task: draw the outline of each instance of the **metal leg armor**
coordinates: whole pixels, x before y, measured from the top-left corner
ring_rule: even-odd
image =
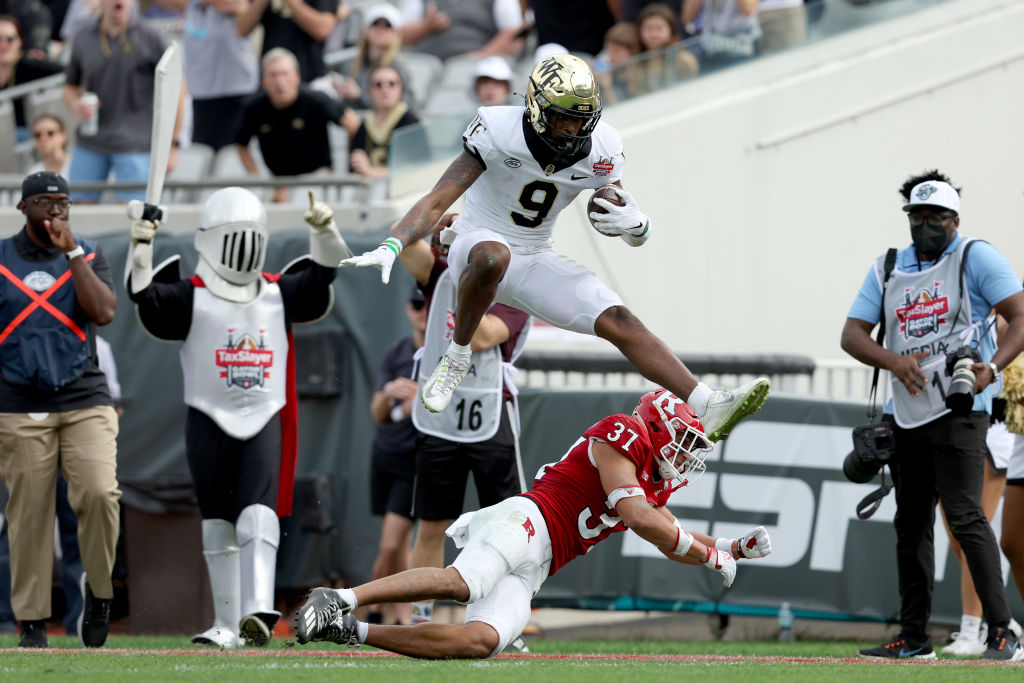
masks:
[[[276,512],[267,506],[255,504],[244,508],[237,519],[236,531],[240,549],[241,579],[241,620],[239,626],[242,635],[250,645],[263,646],[269,641],[274,627],[281,614],[274,609],[275,570],[280,534],[279,522]]]
[[[227,649],[243,645],[238,630],[241,612],[240,569],[239,553],[234,526],[228,520],[210,519],[202,522],[203,553],[209,574],[214,610],[214,622],[212,627],[203,633],[193,636],[192,643],[214,646]]]

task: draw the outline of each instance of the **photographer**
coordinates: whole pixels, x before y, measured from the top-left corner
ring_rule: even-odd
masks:
[[[891,274],[886,280],[884,254],[871,267],[850,310],[842,333],[841,348],[861,362],[890,372],[893,400],[887,407],[887,419],[893,422],[895,453],[889,462],[896,493],[897,564],[899,575],[901,633],[889,643],[860,651],[861,657],[935,659],[928,629],[934,581],[933,531],[936,501],[941,501],[951,528],[964,552],[990,627],[985,659],[1024,660],[1024,650],[1008,626],[1010,618],[1001,575],[998,545],[980,503],[993,384],[1000,370],[1024,348],[1024,294],[1011,266],[992,245],[959,236],[959,194],[938,171],[909,179],[910,199],[902,208],[908,215],[913,245],[898,250]],[[992,307],[1010,323],[1002,343],[996,348],[983,323]],[[878,344],[869,334],[884,319],[885,347]]]

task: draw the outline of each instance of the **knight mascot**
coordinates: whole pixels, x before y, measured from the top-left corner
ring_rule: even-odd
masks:
[[[213,192],[202,209],[194,242],[199,258],[194,276],[180,279],[177,256],[153,268],[153,241],[164,209],[132,201],[127,210],[132,221],[127,288],[145,330],[160,340],[184,341],[180,351],[187,414],[185,430],[186,452],[202,518],[202,546],[211,586],[215,616],[212,628],[193,637],[193,643],[224,648],[267,645],[280,614],[274,607],[275,566],[280,534],[279,518],[291,513],[297,443],[297,418],[291,324],[320,320],[333,306],[332,281],[339,261],[351,255],[334,222],[331,208],[311,198],[304,218],[310,227],[310,254],[288,264],[279,274],[262,272],[268,243],[267,211],[257,196],[242,188],[230,187]]]

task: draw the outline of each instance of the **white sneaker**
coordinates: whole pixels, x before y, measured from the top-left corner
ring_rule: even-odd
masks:
[[[762,377],[731,391],[717,391],[713,392],[704,413],[700,418],[708,439],[713,442],[725,440],[738,423],[761,408],[767,399],[770,387],[770,379]]]
[[[965,657],[980,656],[986,651],[987,647],[985,640],[980,639],[966,635],[960,632],[955,632],[951,634],[953,642],[942,649],[943,655],[949,655],[961,657]]]
[[[1024,637],[1024,629],[1022,629],[1021,624],[1011,617],[1010,621],[1008,625],[1008,629],[1013,632],[1016,637],[1020,640]]]
[[[424,405],[430,412],[438,413],[444,410],[451,401],[454,390],[464,379],[470,367],[469,358],[464,359],[453,359],[447,352],[439,362],[431,376],[425,384],[421,393],[421,399]]]

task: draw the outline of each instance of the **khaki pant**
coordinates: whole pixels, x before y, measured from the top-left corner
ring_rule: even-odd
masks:
[[[0,413],[0,467],[10,495],[6,510],[9,528],[12,586],[12,607],[19,620],[47,619],[51,613],[51,596],[56,486],[58,466],[68,484],[69,502],[79,521],[78,532],[82,561],[93,594],[99,598],[113,598],[111,579],[119,530],[119,491],[116,478],[116,443],[118,424],[115,410],[107,405],[50,414]]]

